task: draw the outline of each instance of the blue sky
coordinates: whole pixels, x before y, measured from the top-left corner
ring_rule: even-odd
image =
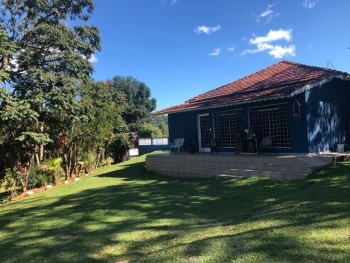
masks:
[[[350,0],[287,0],[281,1],[247,0],[243,1],[223,0],[95,0],[95,11],[88,23],[99,27],[102,40],[102,51],[95,54],[94,60],[95,72],[93,76],[96,80],[105,80],[117,75],[124,76],[131,76],[146,83],[157,100],[157,109],[179,104],[190,98],[238,79],[282,60],[289,60],[310,65],[325,67],[331,63],[338,70],[350,72],[350,34],[349,30],[350,20]]]

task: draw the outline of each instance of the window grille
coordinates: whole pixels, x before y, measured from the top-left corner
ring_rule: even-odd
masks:
[[[240,135],[244,129],[243,124],[243,109],[237,110],[231,110],[219,112],[214,113],[214,119],[215,135],[216,147],[234,147],[239,139]]]
[[[250,127],[253,131],[257,132],[260,138],[273,137],[274,147],[283,148],[290,148],[291,146],[290,125],[288,115],[288,104],[286,103],[284,104],[268,105],[264,106],[249,108],[249,115]]]
[[[210,147],[210,124],[209,115],[204,115],[206,116],[199,116],[200,126],[201,143],[201,147],[203,148],[207,148]]]

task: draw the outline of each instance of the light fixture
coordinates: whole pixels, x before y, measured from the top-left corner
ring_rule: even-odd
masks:
[[[301,116],[301,105],[296,99],[293,104],[293,116],[295,120],[300,120]]]

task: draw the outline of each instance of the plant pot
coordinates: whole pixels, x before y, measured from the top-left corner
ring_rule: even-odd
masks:
[[[195,153],[196,150],[195,147],[189,146],[187,148],[187,152],[191,154]]]

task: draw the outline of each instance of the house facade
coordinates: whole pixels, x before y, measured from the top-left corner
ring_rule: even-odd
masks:
[[[275,153],[302,153],[335,151],[338,144],[348,144],[350,133],[350,86],[347,80],[347,74],[343,72],[286,61],[282,61],[269,67],[238,80],[190,99],[183,104],[157,111],[153,114],[168,114],[169,130],[169,140],[172,141],[176,138],[185,138],[185,144],[196,143],[199,152],[217,151],[222,152],[256,152],[261,147],[271,148]]]

